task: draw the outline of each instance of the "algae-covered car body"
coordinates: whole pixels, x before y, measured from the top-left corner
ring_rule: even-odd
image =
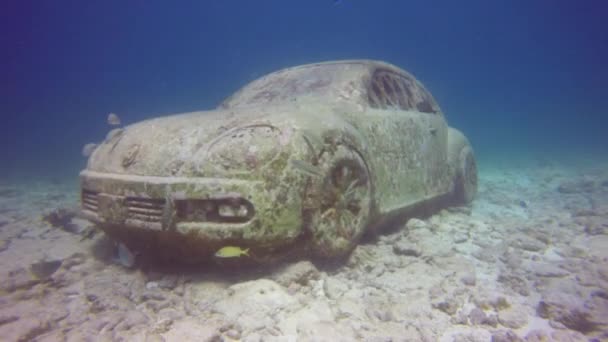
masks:
[[[113,132],[94,150],[81,174],[82,213],[111,236],[132,248],[151,255],[194,261],[210,258],[225,245],[248,249],[250,258],[259,261],[271,260],[297,251],[328,258],[346,255],[364,234],[423,211],[432,211],[451,204],[465,204],[472,200],[477,188],[476,164],[472,149],[464,135],[448,126],[441,110],[431,95],[412,75],[388,63],[366,60],[350,60],[311,64],[284,69],[259,78],[235,93],[214,110],[172,115],[139,122]]]

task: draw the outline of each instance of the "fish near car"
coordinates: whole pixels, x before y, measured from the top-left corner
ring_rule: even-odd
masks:
[[[118,242],[116,245],[116,256],[114,261],[119,264],[126,268],[130,268],[135,267],[137,254],[131,250],[122,242]]]
[[[240,247],[236,246],[225,246],[220,249],[215,253],[215,257],[222,258],[238,258],[242,256],[249,256],[249,250],[248,248],[244,249]]]
[[[93,152],[97,146],[99,144],[93,143],[88,143],[84,145],[82,151],[82,155],[85,157],[89,157]]]
[[[61,266],[64,261],[60,259],[52,260],[45,260],[43,259],[31,264],[29,269],[31,274],[35,279],[43,281],[49,279]]]
[[[117,126],[121,124],[121,120],[119,116],[117,114],[113,113],[109,113],[107,117],[107,121],[108,125],[113,126]]]

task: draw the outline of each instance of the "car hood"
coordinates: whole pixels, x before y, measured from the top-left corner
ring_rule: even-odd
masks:
[[[269,111],[252,109],[246,110],[231,109],[195,112],[167,116],[144,121],[110,131],[107,137],[95,150],[90,157],[87,166],[87,170],[107,173],[152,176],[195,177],[239,177],[246,178],[255,176],[256,172],[285,153],[291,142],[294,130],[286,115],[278,116]]]

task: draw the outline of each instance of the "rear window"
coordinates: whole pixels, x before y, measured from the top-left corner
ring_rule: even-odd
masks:
[[[370,107],[383,109],[394,108],[398,108],[404,110],[411,110],[428,113],[435,113],[439,112],[439,108],[435,101],[425,88],[411,76],[399,74],[390,70],[378,69],[373,73],[368,86],[368,100]]]

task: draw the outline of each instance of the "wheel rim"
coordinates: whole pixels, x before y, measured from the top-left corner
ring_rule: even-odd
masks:
[[[327,257],[336,257],[344,255],[350,252],[364,232],[368,222],[370,207],[370,180],[364,163],[357,153],[341,148],[334,155],[333,161],[327,162],[326,176],[315,184],[316,192],[316,204],[311,216],[309,228],[312,232],[312,243],[315,254]]]

